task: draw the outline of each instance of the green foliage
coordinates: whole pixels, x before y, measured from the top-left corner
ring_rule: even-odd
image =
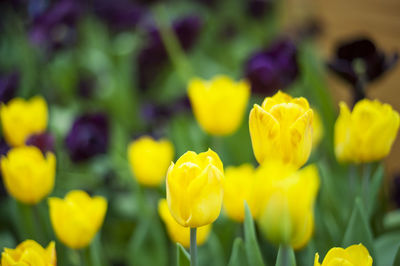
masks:
[[[177,266],[190,266],[190,255],[181,244],[177,243],[176,246]]]
[[[264,266],[265,264],[263,260],[257,240],[255,232],[254,224],[250,210],[246,202],[245,205],[245,217],[244,226],[245,248],[249,265],[252,266]]]

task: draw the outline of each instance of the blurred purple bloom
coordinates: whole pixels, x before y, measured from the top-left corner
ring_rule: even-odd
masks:
[[[400,209],[400,173],[399,173],[395,175],[392,182],[391,192],[392,198],[395,203],[398,209],[399,207]]]
[[[142,118],[146,121],[153,124],[157,125],[170,118],[174,115],[182,112],[191,110],[190,101],[186,95],[170,103],[162,105],[160,104],[147,103],[142,106],[141,111]]]
[[[140,21],[146,14],[147,10],[141,6],[128,0],[112,0],[114,1],[106,0],[95,0],[94,5],[94,11],[96,15],[104,20],[108,25],[117,30],[123,30],[130,29],[136,26]]]
[[[91,98],[94,92],[96,84],[95,85],[96,81],[95,78],[92,76],[88,76],[86,77],[81,77],[78,82],[78,88],[77,86],[78,91],[78,95],[82,97],[83,98],[87,99]]]
[[[370,39],[363,37],[362,37],[344,41],[338,44],[335,57],[328,63],[328,67],[337,75],[354,86],[355,86],[361,77],[359,72],[356,68],[361,66],[361,71],[364,72],[364,77],[366,82],[371,82],[382,76],[387,71],[394,67],[398,60],[398,53],[387,54],[383,51],[378,49]]]
[[[264,95],[270,95],[278,90],[282,90],[289,86],[296,78],[299,72],[296,54],[297,52],[295,44],[291,41],[287,39],[283,39],[274,43],[266,49],[255,53],[250,57],[245,66],[245,75],[250,82],[253,92]]]
[[[26,141],[26,145],[30,145],[35,146],[41,150],[44,154],[49,151],[53,152],[55,151],[54,147],[54,143],[55,141],[53,135],[52,135],[49,133],[45,132],[45,133],[31,135]]]
[[[0,102],[6,103],[14,97],[15,97],[16,91],[19,85],[19,82],[20,78],[19,73],[15,72],[12,73],[7,75],[5,75],[0,77]]]
[[[247,2],[247,9],[249,14],[255,18],[261,18],[265,16],[269,11],[271,11],[273,3],[272,0],[250,0],[248,1]]]
[[[33,20],[30,31],[30,38],[33,43],[39,45],[44,45],[51,49],[56,49],[74,43],[76,35],[75,25],[82,14],[84,9],[82,2],[75,0],[62,0],[57,2],[56,2]]]
[[[154,78],[168,59],[167,52],[157,28],[154,27],[149,30],[149,38],[144,48],[139,52],[138,61],[139,85],[141,89],[146,89],[148,85]],[[172,28],[183,50],[187,51],[193,46],[201,29],[202,23],[201,19],[197,16],[187,16],[173,22]]]
[[[93,114],[89,114],[83,115],[77,118],[74,122],[66,138],[65,142],[68,149],[71,160],[76,162],[85,160],[90,158],[98,154],[105,153],[107,152],[108,145],[109,139],[109,125],[108,120],[106,114],[102,113],[95,113]]]

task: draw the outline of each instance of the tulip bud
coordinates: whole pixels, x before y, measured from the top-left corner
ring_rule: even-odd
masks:
[[[6,189],[13,197],[22,202],[28,204],[35,204],[39,202],[53,190],[55,177],[56,159],[53,153],[47,152],[45,157],[41,151],[36,146],[27,146],[23,147],[17,147],[10,150],[7,155],[1,158],[1,169]]]
[[[372,266],[373,260],[368,251],[361,243],[357,245],[352,245],[345,249],[335,247],[329,250],[324,259],[321,265],[319,262],[319,255],[317,252],[315,255],[314,266],[319,266],[342,265],[353,265]]]
[[[250,94],[250,87],[247,81],[242,81],[236,82],[226,76],[216,76],[211,81],[207,81],[196,78],[191,80],[188,86],[188,93],[194,114],[198,122],[204,131],[213,135],[229,135],[236,131],[240,125],[247,105]]]
[[[255,218],[258,216],[260,208],[259,194],[255,193],[256,189],[256,183],[255,172],[254,167],[250,164],[244,164],[238,167],[230,167],[226,168],[225,172],[224,191],[224,198],[223,203],[224,209],[227,215],[232,219],[238,222],[243,222],[245,210],[244,209],[244,202],[246,201],[251,211],[252,216]]]
[[[1,105],[0,114],[4,136],[7,142],[12,146],[20,146],[24,145],[26,140],[30,135],[44,132],[47,126],[48,114],[47,105],[44,99],[40,96],[36,96],[27,101],[20,98],[14,98],[5,105]]]
[[[335,145],[335,154],[339,162],[364,163],[381,160],[389,154],[393,143],[396,137],[400,122],[399,117],[399,113],[392,109],[389,104],[383,104],[377,100],[373,101],[366,99],[360,101],[355,104],[352,113],[344,102],[340,102],[340,113],[335,125],[335,135],[334,139]]]
[[[190,228],[181,226],[172,216],[168,208],[168,204],[165,199],[161,199],[158,204],[158,210],[159,214],[166,226],[167,232],[172,241],[179,243],[186,248],[190,248]],[[197,228],[197,245],[201,245],[207,240],[209,235],[211,231],[212,226],[213,225],[210,224]]]
[[[206,152],[197,154],[192,151],[188,151],[177,160],[176,164],[172,163],[168,170],[166,182],[167,200],[170,212],[175,219],[181,226],[194,228],[207,225],[213,222],[218,218],[221,208],[223,196],[223,181],[224,175],[222,162],[216,153],[210,149]]]
[[[258,162],[262,165],[265,161],[274,160],[281,160],[284,164],[293,165],[296,169],[305,164],[309,157],[312,145],[312,137],[313,111],[309,106],[308,101],[304,98],[293,98],[289,95],[279,91],[272,97],[266,97],[261,107],[256,103],[250,113],[249,127],[254,154]]]
[[[295,249],[299,249],[305,246],[308,242],[312,235],[314,227],[314,214],[313,209],[319,186],[319,178],[317,169],[315,165],[311,165],[297,171],[294,168],[285,166],[280,162],[271,162],[259,167],[256,174],[259,184],[257,186],[263,193],[264,197],[261,201],[262,208],[258,222],[263,233],[272,243],[277,244],[290,245]]]
[[[148,136],[143,136],[129,144],[128,151],[128,157],[132,171],[137,181],[144,186],[159,186],[164,180],[169,166],[173,158],[174,150],[172,143],[165,139],[157,141]]]
[[[98,196],[91,198],[86,192],[79,190],[73,190],[66,195],[64,199],[56,198],[49,198],[49,209],[52,226],[58,239],[67,246],[74,249],[78,249],[83,248],[89,245],[96,234],[99,230],[103,222],[107,207],[107,202],[105,198]]]
[[[55,244],[52,240],[49,244],[45,250],[40,244],[39,244],[33,240],[26,240],[21,243],[14,249],[5,248],[3,252],[1,258],[1,266],[15,266],[19,265],[24,266],[24,265],[47,266],[56,266],[57,262]]]

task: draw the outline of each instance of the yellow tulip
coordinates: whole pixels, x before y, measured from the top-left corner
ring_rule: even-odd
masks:
[[[313,147],[317,147],[321,141],[324,134],[324,130],[323,123],[322,123],[320,115],[316,112],[314,110],[313,123],[313,130],[312,145]]]
[[[128,148],[128,157],[132,171],[138,182],[143,185],[148,186],[159,186],[165,179],[166,173],[173,158],[174,150],[172,143],[165,139],[157,141],[148,136],[144,136],[132,142]]]
[[[256,193],[256,184],[255,171],[254,167],[250,164],[244,164],[238,167],[230,167],[226,168],[225,172],[224,191],[224,198],[223,203],[224,209],[227,215],[232,219],[238,222],[243,222],[244,218],[244,201],[246,201],[251,211],[252,216],[256,218],[258,216],[260,208],[260,195]]]
[[[5,248],[2,253],[1,260],[1,266],[28,266],[32,265],[37,266],[56,266],[57,262],[55,244],[52,240],[49,244],[45,250],[40,244],[39,244],[33,240],[26,240],[21,243],[14,249]]]
[[[2,105],[0,111],[0,115],[5,141],[12,146],[20,146],[24,145],[26,140],[30,135],[44,132],[46,130],[48,117],[48,110],[46,102],[41,96],[36,96],[29,100],[25,100],[21,98],[15,98],[10,101],[6,105]]]
[[[286,164],[290,164],[298,168],[305,164],[309,157],[312,145],[312,137],[313,111],[309,106],[308,101],[304,98],[293,98],[289,95],[279,91],[272,97],[266,97],[261,107],[256,103],[250,113],[249,126],[254,154],[258,162],[262,165],[265,161],[274,160],[280,160]]]
[[[335,151],[338,161],[356,163],[366,163],[381,160],[389,154],[393,143],[396,137],[399,126],[399,113],[392,109],[389,104],[383,104],[377,100],[372,101],[367,99],[363,99],[355,104],[352,113],[344,102],[340,102],[340,113],[335,125],[335,135],[334,139],[335,145]]]
[[[166,182],[166,192],[168,205],[172,215],[179,224],[183,226],[192,228],[199,227],[212,223],[218,218],[221,208],[223,196],[223,181],[224,175],[222,162],[216,153],[209,149],[207,152],[197,154],[192,151],[188,151],[177,160],[176,164],[172,163],[168,170]]]
[[[236,82],[227,76],[215,76],[212,80],[208,81],[197,78],[192,79],[189,83],[188,88],[188,94],[192,107],[196,119],[204,131],[213,135],[227,135],[231,134],[238,129],[243,118],[250,94],[250,86],[248,82],[243,80],[238,82]]]
[[[357,245],[353,245],[345,249],[335,247],[329,250],[324,259],[321,265],[319,262],[319,257],[318,253],[316,253],[314,262],[314,266],[328,266],[332,265],[332,266],[336,265],[351,266],[372,266],[373,260],[368,251],[361,243]]]
[[[1,157],[1,169],[5,186],[9,194],[18,200],[27,204],[35,204],[40,201],[52,191],[54,186],[55,177],[56,159],[53,153],[47,152],[45,157],[41,151],[36,146],[24,146],[11,149],[6,156]]]
[[[107,202],[105,198],[98,196],[91,198],[86,192],[78,190],[73,190],[66,195],[64,199],[56,198],[49,198],[49,209],[52,226],[58,239],[67,246],[74,249],[79,249],[88,246],[102,225],[106,212],[107,206]]]
[[[262,209],[258,220],[261,229],[264,234],[272,243],[278,244],[290,245],[295,249],[299,249],[305,246],[308,242],[312,235],[314,227],[314,214],[313,209],[319,186],[319,180],[318,171],[315,165],[309,165],[302,169],[295,171],[295,168],[288,167],[280,162],[271,162],[262,166],[257,170],[256,177],[259,183],[257,186],[261,191],[255,193],[263,193],[264,197],[260,204],[262,204]]]
[[[190,228],[181,226],[182,225],[178,224],[172,216],[169,210],[167,201],[165,199],[161,199],[158,204],[158,210],[159,214],[166,226],[167,231],[169,236],[173,242],[176,242],[187,248],[191,247],[190,246]],[[207,239],[210,233],[212,226],[211,224],[197,228],[197,244],[202,245]]]

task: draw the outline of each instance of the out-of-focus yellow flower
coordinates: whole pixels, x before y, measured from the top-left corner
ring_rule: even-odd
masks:
[[[164,180],[169,166],[173,158],[174,150],[172,143],[165,139],[157,141],[147,135],[132,142],[128,148],[128,157],[132,171],[138,182],[143,185],[148,186],[159,186]]]
[[[49,198],[49,209],[52,226],[58,239],[70,248],[77,249],[83,248],[89,245],[101,226],[105,217],[107,206],[107,202],[105,198],[98,196],[91,198],[86,192],[79,190],[73,190],[66,195],[64,199],[56,198]]]
[[[37,266],[56,266],[57,262],[55,244],[52,240],[49,244],[45,250],[40,244],[39,244],[33,240],[26,240],[21,243],[14,249],[5,248],[2,253],[1,260],[1,266],[28,266],[32,265]]]
[[[243,80],[238,82],[236,82],[227,76],[220,75],[213,78],[212,80],[208,81],[197,78],[192,79],[189,83],[188,88],[188,94],[193,110],[195,116],[202,129],[208,133],[214,135],[228,135],[237,130],[243,118],[250,94],[250,86],[248,82]]]
[[[48,117],[48,109],[45,100],[40,96],[36,96],[29,100],[25,100],[21,98],[14,98],[7,104],[1,106],[0,113],[1,120],[5,141],[12,146],[20,146],[24,145],[26,140],[30,135],[44,132],[46,130]]]
[[[223,196],[223,182],[224,176],[223,165],[220,159],[216,153],[210,149],[206,152],[197,154],[192,151],[188,151],[177,160],[176,164],[172,163],[168,170],[166,182],[167,201],[171,214],[180,225],[193,228],[208,225],[218,218],[221,208]]]
[[[324,259],[321,265],[319,262],[319,256],[317,252],[315,255],[314,266],[332,266],[336,265],[351,266],[372,266],[373,260],[368,251],[361,243],[357,245],[352,245],[345,249],[335,247],[329,250]]]
[[[324,130],[323,123],[322,123],[320,115],[314,110],[313,123],[313,132],[312,145],[313,147],[317,147],[321,141],[324,134]]]
[[[224,198],[223,203],[224,209],[227,215],[232,219],[239,222],[243,222],[244,218],[244,201],[246,201],[251,211],[251,213],[254,218],[258,217],[259,212],[260,208],[260,194],[255,192],[257,191],[256,184],[255,171],[254,167],[250,164],[244,164],[238,167],[230,167],[226,168],[225,172],[224,191]]]
[[[172,241],[179,243],[186,248],[190,248],[190,228],[184,227],[177,223],[170,213],[166,199],[161,199],[158,204],[158,211],[160,216],[164,222],[166,226],[168,234]],[[197,228],[197,245],[201,245],[207,240],[212,227],[213,225],[209,224],[204,226]]]
[[[364,99],[356,103],[351,113],[348,107],[344,102],[340,102],[340,113],[335,125],[335,153],[338,160],[342,162],[363,163],[380,160],[387,156],[396,137],[399,126],[399,113],[392,109],[389,104],[383,104],[377,100],[372,101],[367,99]]]
[[[24,146],[11,149],[6,156],[1,157],[1,169],[5,186],[9,194],[21,202],[28,204],[35,204],[41,200],[53,190],[55,177],[56,159],[53,153],[47,152],[45,157],[41,151],[36,146]]]
[[[311,151],[313,132],[312,134],[313,115],[313,111],[309,106],[308,101],[304,98],[293,98],[289,95],[279,91],[272,97],[266,97],[261,107],[256,103],[250,113],[249,127],[254,154],[258,162],[262,165],[265,161],[274,160],[280,160],[286,164],[290,164],[297,168],[301,167],[308,159]]]
[[[259,168],[256,173],[259,184],[256,187],[262,190],[256,193],[264,193],[264,199],[259,203],[263,206],[260,213],[259,222],[261,229],[264,234],[272,243],[290,245],[295,249],[299,249],[305,246],[308,242],[312,235],[314,227],[314,213],[313,209],[319,186],[319,180],[318,171],[315,165],[310,165],[297,171],[293,168],[284,165],[280,162],[269,162]]]

